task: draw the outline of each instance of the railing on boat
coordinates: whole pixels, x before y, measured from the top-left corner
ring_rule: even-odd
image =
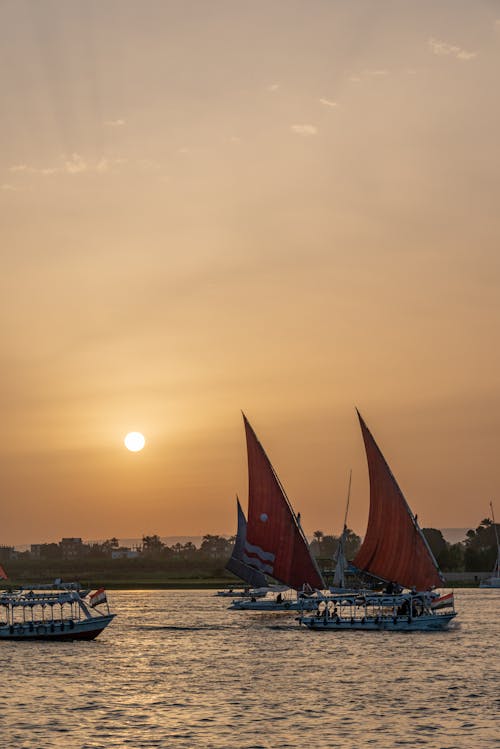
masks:
[[[49,625],[59,625],[63,622],[73,624],[91,620],[103,615],[97,609],[94,614],[84,601],[77,590],[61,590],[58,594],[52,590],[39,592],[30,589],[28,592],[23,590],[11,593],[5,592],[0,595],[0,608],[4,608],[6,616],[6,621],[0,621],[0,626],[8,626],[12,627],[28,625],[30,630],[35,627]],[[35,611],[41,611],[40,616],[35,617]],[[58,606],[61,611],[56,611]]]
[[[424,593],[394,595],[374,594],[359,595],[361,594],[349,595],[337,594],[320,599],[315,616],[319,618],[337,620],[383,619],[405,617],[412,619],[425,615],[434,616],[449,615],[451,609],[454,613],[454,605],[453,601],[444,611],[432,608],[433,596]]]

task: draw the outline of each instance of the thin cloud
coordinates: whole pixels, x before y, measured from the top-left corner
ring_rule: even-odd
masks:
[[[373,78],[384,78],[389,75],[389,71],[385,69],[368,69],[358,72],[349,76],[349,80],[352,82],[359,83],[366,79]]]
[[[278,83],[274,83],[267,86],[267,91],[272,92],[276,91],[279,89],[280,85]]]
[[[103,124],[109,127],[121,127],[125,125],[126,124],[125,120],[121,119],[117,119],[113,120],[105,120]]]
[[[315,136],[319,130],[316,126],[309,124],[296,124],[289,127],[295,134],[306,137]]]
[[[477,52],[468,51],[456,45],[453,45],[441,40],[431,37],[428,41],[429,46],[434,55],[441,56],[452,56],[458,59],[466,61],[473,59],[477,56]]]
[[[9,167],[9,172],[24,175],[31,174],[45,176],[50,176],[58,174],[62,174],[77,175],[85,173],[102,173],[107,172],[114,166],[125,162],[123,159],[109,159],[102,157],[96,161],[88,161],[75,151],[70,157],[63,157],[63,161],[61,165],[40,168],[31,166],[26,164],[19,164]]]
[[[319,102],[324,105],[331,108],[337,107],[337,102],[335,101],[324,98],[319,98]]]
[[[20,189],[19,188],[13,185],[8,183],[5,183],[0,185],[0,189],[3,191],[17,191]]]
[[[65,162],[64,168],[67,173],[72,174],[76,174],[88,171],[89,168],[87,162],[77,153],[73,153],[70,159]]]

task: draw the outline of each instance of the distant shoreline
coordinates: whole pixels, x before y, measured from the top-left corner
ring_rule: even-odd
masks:
[[[142,580],[130,580],[126,581],[108,580],[100,578],[99,580],[79,580],[82,588],[94,588],[103,587],[110,591],[117,590],[131,591],[138,590],[199,590],[240,589],[245,585],[237,581],[231,581],[218,579],[210,580],[200,578],[169,580],[156,580],[152,581]],[[21,586],[27,588],[30,584],[44,584],[47,580],[37,581],[31,578],[29,581],[23,580],[1,581],[0,590],[14,589]],[[457,579],[452,581],[446,581],[441,588],[479,588],[478,582],[470,579]],[[478,573],[484,577],[488,573]]]
[[[160,540],[167,546],[170,547],[178,543],[185,544],[191,542],[199,549],[203,540],[203,536],[197,535],[183,535],[181,536],[160,536]],[[453,528],[438,528],[447,542],[452,544],[464,541],[469,528],[451,527]],[[135,548],[142,545],[142,537],[121,537],[117,539],[120,545],[131,548]],[[18,552],[29,551],[32,543],[12,543],[13,548]],[[83,542],[89,544],[101,544],[106,539],[88,539]],[[228,540],[233,535],[226,533],[212,534]],[[314,540],[314,536],[308,534],[308,539],[310,543]],[[39,543],[52,543],[56,541],[45,541]]]

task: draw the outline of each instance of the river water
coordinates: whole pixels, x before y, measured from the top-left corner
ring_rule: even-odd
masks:
[[[125,591],[109,593],[110,604],[119,616],[95,641],[66,643],[0,643],[1,674],[0,707],[0,748],[5,749],[89,749],[174,747],[180,749],[285,749],[336,747],[426,747],[430,749],[496,747],[500,745],[499,651],[500,591],[462,590],[456,593],[459,624],[445,633],[313,632],[298,627],[293,614],[266,614],[227,611],[228,600],[214,598],[214,591]]]

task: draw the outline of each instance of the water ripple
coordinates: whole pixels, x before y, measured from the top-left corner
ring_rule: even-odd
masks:
[[[417,634],[378,632],[327,632],[319,636],[298,627],[292,614],[262,615],[228,612],[225,600],[217,600],[210,591],[123,591],[109,594],[118,617],[99,639],[90,643],[1,643],[0,650],[2,674],[0,749],[22,749],[42,746],[46,749],[164,749],[174,745],[176,749],[302,749],[305,745],[386,748],[424,746],[428,749],[481,749],[494,746],[498,736],[494,721],[498,712],[498,629],[500,598],[498,591],[467,590],[456,593],[462,625],[446,633]]]

